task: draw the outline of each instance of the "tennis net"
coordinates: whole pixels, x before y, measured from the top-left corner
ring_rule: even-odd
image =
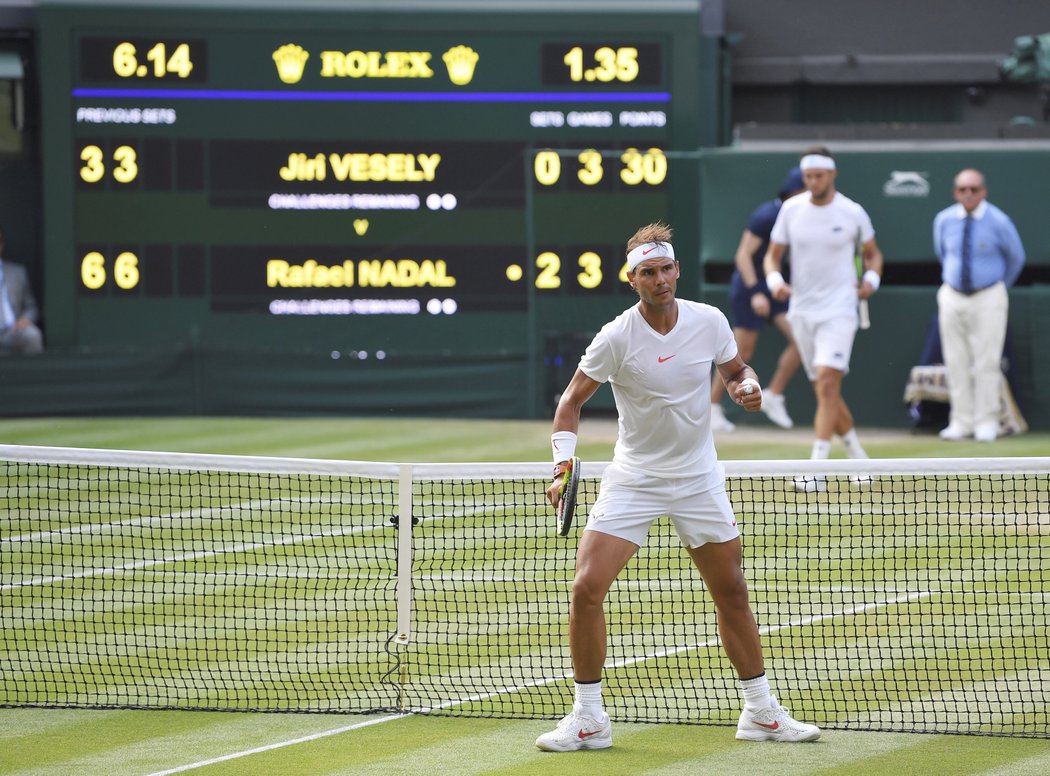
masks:
[[[543,496],[548,464],[393,464],[0,446],[0,706],[202,709],[365,713],[383,711],[530,718],[559,718],[572,702],[572,675],[566,635],[577,528],[563,540]],[[1050,737],[1050,459],[935,460],[726,462],[727,485],[744,538],[745,566],[774,691],[796,716],[827,728]],[[720,646],[713,607],[668,521],[662,520],[613,587],[607,605],[610,639],[604,694],[610,715],[623,721],[734,724],[741,706],[734,673]],[[584,462],[579,514],[592,504],[604,464]],[[812,494],[795,490],[795,476],[821,477],[826,487]]]

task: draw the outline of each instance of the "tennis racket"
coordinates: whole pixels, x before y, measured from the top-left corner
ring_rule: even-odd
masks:
[[[569,462],[560,491],[560,495],[557,507],[559,536],[567,536],[571,527],[576,506],[581,466],[579,457],[572,457]]]
[[[862,298],[859,302],[859,329],[864,330],[869,329],[871,325],[868,300]],[[860,233],[858,232],[855,248],[855,263],[858,279],[862,282],[864,272],[863,259],[863,247],[860,241]]]

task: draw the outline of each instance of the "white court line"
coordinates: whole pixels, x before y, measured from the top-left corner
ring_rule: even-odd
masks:
[[[255,754],[304,743],[390,721],[410,715],[406,713],[366,721],[294,739],[258,747],[252,749],[221,756],[153,773],[148,776],[165,776],[215,764]]]
[[[520,691],[533,687],[539,687],[572,678],[572,672],[557,676],[544,678],[522,684],[445,702],[441,704],[338,728],[308,736],[233,753],[149,774],[148,776],[163,776],[187,771],[263,752],[307,742],[369,726],[400,719],[417,714],[426,713]],[[862,613],[870,610],[909,602],[934,595],[934,591],[922,591],[879,602],[870,603],[836,612],[800,618],[787,623],[759,628],[759,634],[765,635],[794,627],[801,627],[825,620]],[[617,661],[608,665],[608,669],[620,668],[685,652],[717,646],[720,642],[718,638],[695,644],[659,651],[649,655]]]

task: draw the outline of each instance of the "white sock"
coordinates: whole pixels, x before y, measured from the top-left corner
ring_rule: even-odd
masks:
[[[865,459],[869,457],[862,446],[856,433],[855,428],[851,428],[846,434],[842,435],[842,439],[847,449],[847,454],[849,458],[860,459]]]
[[[602,684],[600,680],[596,682],[575,683],[575,694],[574,709],[599,721],[603,720],[605,716],[602,703]]]
[[[811,456],[811,460],[823,460],[828,459],[830,453],[831,445],[830,440],[816,439],[813,444]]]
[[[769,708],[773,703],[767,675],[764,673],[759,676],[748,680],[741,680],[740,684],[744,698],[745,707],[756,710]]]

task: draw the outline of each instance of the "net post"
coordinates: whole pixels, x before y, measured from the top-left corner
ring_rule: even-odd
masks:
[[[413,518],[413,468],[411,464],[402,464],[399,468],[397,580],[397,631],[394,641],[400,644],[407,644],[411,639],[412,588],[412,564],[413,542],[412,532]]]

